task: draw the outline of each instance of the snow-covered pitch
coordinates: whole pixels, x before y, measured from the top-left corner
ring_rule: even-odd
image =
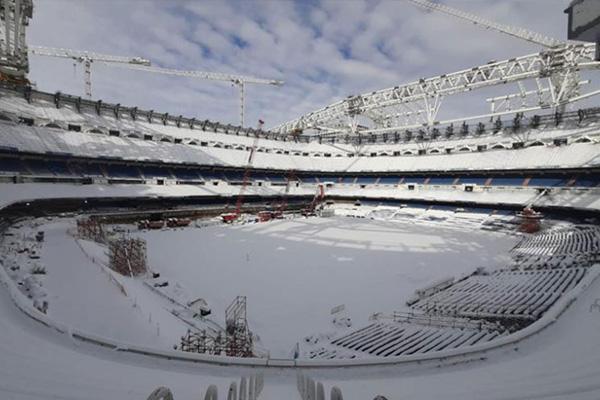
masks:
[[[170,386],[178,398],[195,398],[212,383],[224,394],[230,382],[256,372],[257,368],[219,367],[175,361],[128,353],[126,348],[142,345],[158,351],[171,349],[185,331],[196,328],[217,330],[224,325],[224,309],[236,295],[247,295],[249,324],[256,337],[257,352],[272,359],[290,358],[298,341],[301,358],[331,339],[347,337],[374,323],[369,318],[376,312],[376,326],[401,326],[405,322],[386,322],[385,315],[410,310],[406,303],[418,293],[426,293],[418,306],[437,296],[427,291],[453,277],[465,287],[471,278],[483,282],[486,274],[469,278],[480,266],[489,271],[515,270],[514,260],[526,260],[530,271],[511,272],[509,286],[522,282],[517,274],[544,275],[585,259],[569,257],[572,252],[598,254],[598,236],[590,227],[576,231],[571,224],[553,221],[543,235],[525,238],[514,234],[511,216],[387,207],[338,207],[337,215],[326,218],[299,218],[224,226],[206,221],[186,228],[140,231],[133,225],[112,225],[111,230],[147,240],[149,267],[161,277],[124,278],[107,268],[106,247],[77,237],[73,218],[26,220],[10,228],[3,239],[4,252],[13,261],[3,263],[8,288],[43,267],[44,273],[35,273],[37,285],[17,289],[35,299],[48,301],[47,317],[68,328],[65,336],[31,320],[12,306],[5,290],[0,291],[0,327],[5,336],[0,345],[4,368],[0,368],[0,392],[12,399],[33,399],[55,397],[102,399],[111,396],[126,399],[144,398],[158,385]],[[557,314],[550,313],[509,346],[493,347],[462,358],[423,364],[395,363],[356,367],[305,370],[304,374],[323,383],[327,391],[334,385],[343,389],[345,399],[368,399],[380,394],[396,399],[399,394],[419,398],[459,399],[485,393],[487,398],[556,398],[566,394],[578,399],[596,399],[600,389],[595,379],[600,371],[600,353],[595,350],[595,334],[600,328],[600,291],[596,267],[590,267],[585,279],[570,281],[580,289],[569,293]],[[261,399],[297,396],[295,369],[261,368],[266,383]],[[188,316],[184,305],[196,298],[206,299],[213,313],[205,319]],[[80,341],[77,331],[122,343],[118,352],[86,342]],[[45,231],[42,243],[34,239],[38,231]],[[499,340],[506,340],[512,334],[504,333]],[[568,273],[582,274],[577,267]],[[543,279],[531,278],[547,287]],[[458,331],[444,330],[455,337]],[[154,286],[168,281],[168,287]],[[21,249],[8,249],[16,243]]]

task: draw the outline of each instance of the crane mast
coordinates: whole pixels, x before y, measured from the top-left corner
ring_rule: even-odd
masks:
[[[87,98],[92,98],[91,66],[93,62],[99,62],[111,66],[116,66],[136,70],[167,75],[202,79],[229,82],[239,88],[240,94],[240,126],[244,127],[245,117],[245,88],[246,84],[260,84],[280,86],[285,82],[278,80],[258,78],[249,76],[192,70],[181,70],[151,66],[150,60],[139,57],[129,57],[117,56],[85,51],[37,46],[29,46],[29,52],[34,55],[71,59],[84,66],[85,94]]]
[[[284,84],[282,80],[267,79],[241,75],[201,71],[191,70],[181,70],[166,68],[136,64],[114,64],[116,66],[154,73],[177,76],[203,79],[219,81],[229,82],[238,87],[240,95],[240,126],[244,127],[245,119],[245,88],[246,84],[260,84],[276,86],[280,86]]]

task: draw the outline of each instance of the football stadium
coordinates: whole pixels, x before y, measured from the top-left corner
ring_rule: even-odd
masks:
[[[290,111],[295,117],[273,125],[253,121],[251,86],[275,92],[289,84],[283,74],[274,79],[231,73],[168,68],[150,57],[111,55],[83,49],[44,47],[29,42],[28,31],[45,7],[31,0],[1,0],[0,9],[0,399],[231,400],[512,399],[599,399],[600,393],[600,108],[597,103],[600,56],[600,3],[595,0],[575,0],[561,8],[562,38],[555,38],[514,25],[503,24],[447,2],[419,0],[389,2],[423,17],[466,28],[475,37],[480,30],[539,50],[428,77],[415,74],[405,82],[339,98],[310,111],[302,104]],[[110,100],[91,94],[98,64],[126,71],[132,77],[147,74],[226,82],[236,95],[235,122],[205,114],[190,115]],[[83,93],[42,90],[31,78],[39,59],[67,59],[83,71]],[[195,6],[216,7],[216,3],[198,2]],[[342,12],[345,2],[332,2]]]

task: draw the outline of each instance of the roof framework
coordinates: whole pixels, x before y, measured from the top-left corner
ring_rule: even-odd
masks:
[[[581,79],[579,74],[581,70],[600,68],[600,62],[595,61],[595,46],[591,44],[568,44],[520,57],[486,64],[469,69],[412,82],[407,84],[350,97],[275,127],[271,130],[283,134],[307,134],[316,133],[334,135],[352,135],[390,132],[421,127],[430,127],[438,124],[504,115],[509,113],[526,112],[549,108],[562,109],[569,104],[599,94],[600,90],[583,93],[582,88],[588,82]],[[454,120],[438,121],[437,117],[445,99],[449,97],[489,87],[503,85],[515,82],[518,91],[487,100],[492,107],[488,114],[458,118]],[[524,84],[527,80],[535,85],[535,90],[526,90]]]

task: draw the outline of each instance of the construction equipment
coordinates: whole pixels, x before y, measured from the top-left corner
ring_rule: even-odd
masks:
[[[274,213],[274,218],[281,219],[287,206],[287,202],[290,190],[293,183],[298,181],[296,176],[294,170],[288,170],[286,177],[286,185],[281,201],[279,205]]]
[[[306,217],[310,216],[314,216],[316,215],[315,210],[318,204],[320,204],[324,198],[325,195],[324,190],[324,185],[320,183],[319,182],[316,189],[317,189],[315,194],[309,206],[301,211],[301,214]]]
[[[407,0],[420,7],[430,11],[438,11],[446,14],[472,23],[476,25],[508,35],[515,38],[539,45],[548,50],[555,50],[564,49],[569,45],[565,42],[524,28],[497,23],[480,17],[476,15],[441,4],[432,2],[428,0]],[[553,58],[552,65],[552,69],[547,71],[547,75],[550,81],[550,86],[547,90],[559,93],[558,97],[567,98],[577,97],[579,94],[579,87],[582,83],[579,75],[579,71],[569,66],[569,62],[561,57],[555,57],[556,52],[548,51],[548,56]],[[493,112],[498,101],[506,101],[512,98],[524,98],[530,95],[534,95],[543,90],[538,83],[536,90],[528,92],[524,88],[520,83],[519,88],[519,93],[488,99],[492,106]],[[567,104],[561,104],[554,107],[557,112],[564,112]]]
[[[84,74],[85,96],[90,100],[92,96],[91,67],[93,62],[100,62],[108,65],[115,64],[122,64],[144,66],[150,66],[150,61],[140,57],[129,57],[109,55],[92,52],[75,50],[62,48],[57,48],[37,46],[29,46],[29,52],[34,55],[71,59],[84,66]]]
[[[85,51],[80,51],[67,49],[36,46],[30,46],[29,52],[34,55],[46,56],[72,59],[79,63],[84,65],[85,73],[85,93],[87,98],[91,98],[91,68],[92,62],[101,62],[109,66],[115,66],[142,71],[167,75],[195,78],[220,81],[229,82],[238,87],[240,91],[240,126],[244,127],[245,111],[245,88],[246,84],[263,84],[280,86],[285,82],[277,80],[265,79],[247,76],[202,71],[188,70],[181,70],[158,67],[151,66],[150,61],[139,57],[125,57],[108,55]]]
[[[253,357],[253,343],[252,334],[248,327],[247,316],[247,301],[246,296],[237,296],[233,301],[226,309],[225,313],[226,327],[226,355],[233,357]]]
[[[243,204],[243,200],[246,188],[248,185],[250,180],[250,176],[256,150],[260,136],[259,134],[256,134],[251,147],[249,149],[250,153],[245,168],[241,187],[236,202],[235,211],[232,213],[221,214],[222,221],[226,223],[230,223],[238,219],[241,212],[241,208]],[[259,120],[257,130],[260,131],[264,125],[264,121]]]
[[[272,127],[270,131],[295,138],[315,134],[322,137],[351,136],[386,133],[396,133],[403,130],[430,128],[438,125],[497,117],[509,114],[524,113],[551,108],[562,114],[566,106],[590,97],[600,95],[600,91],[596,90],[580,93],[582,86],[588,84],[590,80],[582,80],[580,71],[600,69],[600,62],[596,62],[596,46],[592,44],[570,44],[526,29],[501,24],[440,4],[425,0],[406,0],[429,11],[438,11],[469,22],[543,47],[542,52],[500,61],[491,61],[483,65],[430,78],[422,78],[416,81],[376,91],[351,96],[282,124]],[[517,85],[518,92],[487,99],[491,106],[491,113],[438,120],[441,106],[449,97],[496,86],[503,87],[508,83]],[[533,89],[524,87],[526,82],[535,85]]]
[[[136,64],[136,65],[128,64],[113,64],[116,66],[143,71],[168,75],[204,79],[229,82],[238,87],[240,92],[240,126],[244,127],[245,117],[245,84],[263,84],[277,86],[281,86],[285,82],[278,80],[266,79],[240,75],[190,70],[181,70],[149,66]]]
[[[546,48],[551,48],[567,44],[561,41],[527,29],[498,23],[480,17],[476,15],[441,4],[432,2],[427,0],[406,0],[424,9],[431,11],[438,11],[483,27],[483,28],[492,30],[539,45]]]

